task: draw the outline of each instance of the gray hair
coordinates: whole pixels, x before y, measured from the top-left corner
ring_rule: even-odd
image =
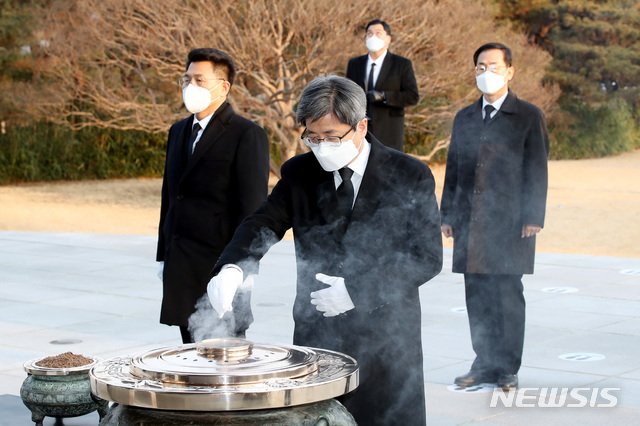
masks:
[[[316,121],[328,114],[333,114],[341,122],[354,127],[366,117],[366,96],[362,88],[350,79],[333,75],[318,77],[311,81],[302,93],[296,112],[296,118],[302,125],[306,125],[306,120]]]

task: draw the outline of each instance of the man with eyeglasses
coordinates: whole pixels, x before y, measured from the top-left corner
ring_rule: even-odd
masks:
[[[229,311],[236,289],[248,275],[256,273],[260,259],[274,243],[280,240],[289,228],[293,229],[297,268],[297,289],[293,310],[294,326],[293,344],[335,350],[355,357],[360,366],[360,387],[340,399],[360,425],[413,425],[426,424],[421,337],[421,312],[418,288],[439,273],[442,263],[442,242],[434,179],[428,166],[409,156],[384,146],[368,130],[365,93],[357,84],[345,78],[332,75],[314,79],[303,91],[296,113],[298,122],[307,127],[302,139],[313,151],[295,157],[282,165],[282,177],[260,208],[243,222],[218,261],[208,291],[212,306],[222,315]]]
[[[346,73],[346,77],[354,81],[367,92],[367,116],[369,120],[369,129],[381,143],[403,152],[404,138],[404,111],[405,107],[417,104],[419,99],[419,93],[412,63],[409,59],[389,52],[388,50],[391,40],[391,29],[387,23],[376,18],[367,24],[365,41],[369,54],[349,59]]]
[[[445,237],[454,239],[453,272],[464,273],[466,303],[473,347],[476,357],[469,372],[454,379],[457,385],[465,387],[491,382],[506,391],[517,387],[523,349],[525,322],[525,303],[522,280],[523,274],[532,274],[534,269],[535,237],[544,225],[548,176],[547,169],[549,142],[544,113],[538,108],[518,98],[508,87],[514,73],[511,50],[501,43],[488,43],[477,49],[473,57],[477,86],[483,94],[477,102],[459,111],[455,118],[448,155],[441,206],[442,230]]]
[[[163,296],[160,323],[180,326],[183,343],[194,342],[188,327],[190,317],[196,310],[196,302],[205,295],[210,272],[223,249],[231,239],[236,228],[245,217],[254,211],[267,196],[269,173],[269,150],[267,134],[259,125],[236,114],[227,100],[236,72],[235,64],[228,54],[214,48],[198,48],[188,52],[185,75],[178,80],[185,106],[193,114],[174,124],[169,131],[164,175],[163,180],[157,256],[160,265],[158,274],[163,283]],[[252,320],[249,305],[250,291],[239,292],[234,305],[234,314],[224,319],[222,325],[232,336],[242,336]]]

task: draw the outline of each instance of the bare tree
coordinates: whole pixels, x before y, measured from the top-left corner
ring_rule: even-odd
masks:
[[[44,19],[45,33],[50,40],[44,74],[54,82],[42,106],[49,118],[77,127],[92,126],[162,132],[185,115],[176,81],[183,72],[186,55],[193,47],[212,46],[228,52],[238,64],[239,72],[229,99],[238,110],[263,126],[280,149],[280,160],[285,160],[306,149],[300,142],[301,129],[295,120],[295,105],[303,88],[313,77],[334,72],[343,75],[349,57],[364,54],[364,26],[370,19],[381,18],[390,23],[393,32],[392,51],[413,60],[421,96],[420,104],[408,111],[407,126],[415,133],[446,133],[455,111],[480,95],[474,88],[472,50],[484,41],[502,41],[514,48],[517,57],[527,57],[518,74],[522,97],[538,104],[537,99],[555,100],[553,93],[541,88],[540,83],[548,56],[527,44],[526,39],[503,28],[496,29],[490,12],[482,0],[397,0],[393,2],[374,0],[363,4],[336,0],[156,0],[53,0]]]

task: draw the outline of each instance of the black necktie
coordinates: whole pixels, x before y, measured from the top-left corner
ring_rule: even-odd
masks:
[[[370,74],[369,72],[367,87],[367,91],[370,91],[375,90],[374,83],[374,68],[376,65],[375,61],[374,63],[371,64]]]
[[[337,187],[337,193],[340,211],[342,215],[348,218],[350,216],[353,203],[354,195],[354,188],[352,183],[351,178],[354,172],[349,167],[345,167],[338,170],[339,173],[342,179],[342,183]]]
[[[202,127],[198,124],[200,123],[195,123],[193,126],[191,135],[190,136],[188,143],[188,157],[189,157],[193,154],[194,148],[194,143],[201,128]]]
[[[491,119],[491,114],[495,109],[492,105],[488,104],[484,107],[485,113],[484,122],[485,124],[489,122]]]

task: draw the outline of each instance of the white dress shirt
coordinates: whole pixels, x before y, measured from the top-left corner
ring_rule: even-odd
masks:
[[[388,51],[389,50],[385,49],[384,53],[374,61],[372,59],[370,53],[368,56],[365,79],[365,83],[368,82],[370,72],[372,63],[376,62],[376,66],[374,68],[373,81],[374,87],[368,88],[367,86],[367,90],[374,90],[384,59]]]

